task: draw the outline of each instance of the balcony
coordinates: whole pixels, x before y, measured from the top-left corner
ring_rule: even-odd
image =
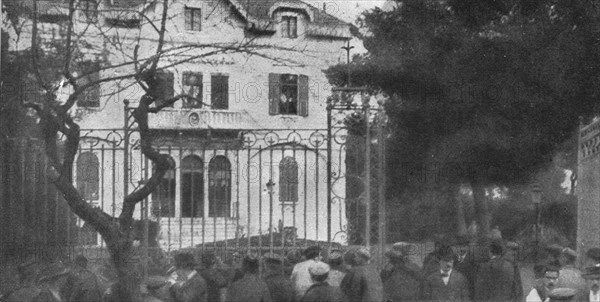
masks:
[[[188,130],[211,129],[234,130],[240,130],[258,128],[258,124],[253,120],[247,112],[243,111],[220,110],[200,109],[163,109],[158,114],[149,114],[149,126],[151,129],[166,130]]]

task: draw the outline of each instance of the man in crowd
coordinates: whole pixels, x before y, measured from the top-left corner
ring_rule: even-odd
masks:
[[[307,289],[312,285],[312,281],[308,270],[311,265],[320,260],[320,248],[317,246],[309,246],[304,252],[304,261],[296,264],[293,269],[291,276],[291,281],[293,282],[295,290],[297,300],[300,300],[304,295]]]
[[[582,276],[586,281],[586,287],[578,293],[576,301],[589,302],[600,302],[600,266],[591,266],[586,268]]]
[[[228,290],[226,302],[270,302],[272,301],[268,286],[259,276],[259,258],[253,255],[248,255],[243,259],[242,266],[243,277],[240,279],[232,283]]]
[[[466,278],[468,286],[471,300],[474,298],[475,288],[475,276],[477,272],[477,265],[475,259],[474,250],[471,249],[470,242],[469,238],[465,236],[458,236],[457,239],[455,248],[457,256],[456,259],[456,263],[454,263],[454,269],[462,274]]]
[[[195,265],[194,256],[190,253],[181,253],[174,256],[176,272],[175,270],[176,280],[170,280],[171,284],[172,284],[170,289],[174,302],[202,302],[206,301],[207,284],[200,274],[199,275],[195,269]]]
[[[476,276],[475,289],[475,294],[474,296],[476,301],[521,301],[523,297],[522,292],[522,286],[520,280],[520,273],[514,264],[503,257],[504,253],[504,248],[501,242],[497,241],[492,241],[489,246],[489,260],[485,263],[481,265]]]
[[[596,247],[594,247],[587,250],[585,256],[585,260],[584,267],[589,267],[593,266],[600,265],[600,248]]]
[[[101,301],[102,294],[99,288],[97,276],[87,269],[88,261],[86,257],[82,255],[78,255],[75,259],[73,268],[69,272],[66,283],[60,295],[69,302],[81,301],[90,302],[97,302]]]
[[[269,290],[271,297],[274,302],[292,302],[294,299],[294,290],[293,285],[289,279],[284,274],[283,260],[280,255],[273,253],[264,254],[263,261],[263,279]]]
[[[330,268],[328,275],[327,283],[332,286],[336,287],[340,287],[341,282],[346,274],[347,270],[344,266],[343,259],[343,252],[335,250],[330,252],[327,258],[328,263]]]
[[[207,287],[207,301],[213,302],[213,301],[217,302],[221,300],[221,296],[220,292],[227,284],[227,279],[225,275],[216,267],[217,262],[217,258],[214,253],[210,252],[205,252],[202,256],[202,267],[200,267],[198,271],[202,277],[206,281]]]
[[[383,285],[378,271],[369,262],[371,257],[368,248],[362,247],[349,251],[349,258],[352,266],[343,279],[340,286],[343,293],[350,302],[366,302],[383,301]]]
[[[550,291],[554,289],[560,273],[558,267],[550,265],[542,265],[543,271],[543,277],[540,283],[534,284],[534,286],[526,298],[526,302],[543,302],[547,301]]]
[[[466,279],[460,272],[454,270],[453,267],[455,260],[455,255],[451,248],[447,247],[441,250],[440,249],[439,260],[440,265],[437,271],[426,277],[423,290],[423,298],[427,301],[470,301],[470,296]]]
[[[415,301],[419,299],[421,295],[421,291],[422,275],[417,265],[412,262],[409,258],[411,250],[411,245],[400,242],[394,244],[391,250],[385,253],[389,260],[389,266],[383,269],[381,273],[381,277],[383,284],[385,300],[394,302],[401,301]]]
[[[439,266],[439,255],[441,250],[446,248],[448,245],[445,239],[442,235],[436,235],[434,238],[434,249],[431,253],[427,254],[423,260],[422,276],[426,276],[425,277],[438,270]]]
[[[342,302],[346,300],[339,287],[329,285],[327,281],[329,272],[330,270],[329,265],[323,262],[315,262],[309,268],[309,272],[311,276],[313,283],[306,292],[300,302]]]
[[[559,262],[561,266],[559,277],[557,284],[557,288],[571,288],[579,291],[584,289],[586,285],[585,280],[581,277],[582,271],[575,267],[575,265],[577,258],[577,253],[573,250],[569,248],[564,248],[559,257]]]

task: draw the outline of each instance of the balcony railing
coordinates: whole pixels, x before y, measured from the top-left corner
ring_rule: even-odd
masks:
[[[257,127],[257,125],[246,111],[217,110],[197,109],[163,109],[158,113],[149,115],[149,125],[151,129],[173,129],[182,130],[205,129],[214,129],[233,130],[252,129]]]

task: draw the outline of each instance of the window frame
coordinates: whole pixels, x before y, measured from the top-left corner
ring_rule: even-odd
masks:
[[[232,174],[231,162],[225,155],[218,155],[213,157],[209,163],[208,176],[208,194],[209,210],[208,217],[213,218],[231,218]],[[225,186],[216,186],[217,181],[225,182]]]
[[[100,163],[97,155],[94,152],[87,151],[79,153],[76,163],[76,170],[77,174],[76,181],[76,187],[82,197],[87,201],[94,201],[99,200],[100,190]]]
[[[198,32],[202,31],[202,9],[197,7],[193,7],[185,6],[184,9],[184,27],[186,31],[189,31]],[[199,20],[195,20],[194,16],[195,17]]]
[[[184,94],[190,94],[199,101],[192,100],[185,98],[183,100],[183,108],[187,108],[198,109],[203,107],[203,74],[196,72],[190,72],[188,71],[183,73],[182,78],[182,88]],[[187,80],[189,76],[195,76],[197,80],[194,84],[189,83]],[[198,90],[194,97],[194,93],[190,93],[195,86]]]
[[[92,23],[98,22],[98,9],[99,5],[98,0],[79,0],[78,4],[85,21],[85,22]],[[92,11],[90,8],[93,7]],[[94,5],[89,5],[92,4]]]
[[[296,16],[285,15],[281,17],[282,31],[282,37],[287,38],[294,39],[298,37],[298,17]]]
[[[268,77],[269,85],[269,115],[295,116],[308,117],[309,97],[309,91],[308,76],[300,74],[274,73],[270,73]],[[286,87],[297,87],[296,98],[296,113],[282,112],[281,107],[282,96]],[[296,84],[284,83],[282,80],[284,76],[289,76],[291,75],[296,76]]]
[[[169,156],[169,160],[173,168],[168,169],[158,186],[152,193],[152,202],[151,207],[152,214],[156,217],[172,218],[176,217],[176,199],[177,177],[175,162],[173,158]],[[165,214],[165,204],[167,205]]]
[[[225,74],[211,74],[211,109],[222,110],[229,110],[229,75]],[[216,84],[216,79],[225,79],[223,87],[218,92],[216,87],[222,87]],[[223,101],[217,102],[219,97],[223,97]],[[217,103],[223,105],[219,107],[215,106]]]
[[[204,179],[204,161],[198,155],[190,154],[181,159],[180,174],[180,209],[179,218],[203,218],[205,213],[204,208],[204,200],[205,196],[204,187],[205,180]],[[191,196],[189,209],[190,211],[189,215],[183,211],[189,207],[184,204],[186,193],[186,188],[185,186],[188,178],[187,174],[192,174],[189,181],[192,186],[189,192]],[[192,164],[192,168],[190,169],[185,161],[189,158],[198,162]],[[199,177],[198,187],[194,186],[194,176]],[[195,164],[199,164],[199,168],[195,169]],[[198,196],[196,196],[195,192],[200,192]],[[194,199],[194,197],[200,197],[198,199]]]
[[[299,167],[298,163],[294,157],[290,156],[286,156],[280,161],[279,166],[279,181],[280,185],[279,192],[279,199],[281,203],[297,203],[299,199],[299,194],[298,190],[299,182]]]

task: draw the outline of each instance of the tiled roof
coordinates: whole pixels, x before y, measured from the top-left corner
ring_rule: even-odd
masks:
[[[303,1],[297,0],[234,0],[230,1],[235,5],[241,7],[251,18],[262,20],[267,20],[272,18],[271,14],[273,9],[279,6],[288,7],[301,7],[309,9],[309,14],[313,23],[323,26],[337,26],[342,25],[347,26],[349,24]]]

